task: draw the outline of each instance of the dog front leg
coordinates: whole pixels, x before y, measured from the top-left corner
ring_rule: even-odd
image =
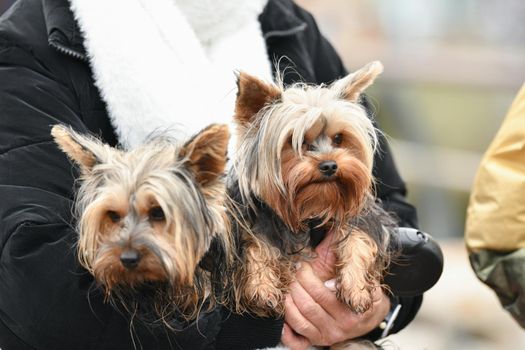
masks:
[[[246,241],[244,253],[244,263],[242,267],[240,276],[236,279],[240,287],[240,309],[238,306],[238,311],[247,311],[261,317],[280,316],[284,316],[284,294],[285,290],[283,282],[286,278],[286,264],[281,261],[281,254],[278,249],[251,235]]]
[[[337,263],[337,295],[338,299],[347,304],[355,313],[362,313],[370,309],[373,303],[372,291],[380,286],[380,272],[375,271],[378,248],[376,242],[368,235],[360,230],[353,230],[351,234],[339,243],[337,247],[338,262]]]

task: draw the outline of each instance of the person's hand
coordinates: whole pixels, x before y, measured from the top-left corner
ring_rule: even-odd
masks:
[[[364,335],[376,328],[386,316],[390,308],[390,300],[378,286],[374,293],[374,303],[372,308],[363,314],[355,314],[348,307],[337,299],[334,293],[335,289],[334,276],[336,257],[332,245],[332,233],[327,236],[316,249],[317,257],[310,263],[302,263],[296,274],[296,281],[291,284],[290,292],[285,301],[285,324],[281,341],[292,350],[300,350],[307,349],[310,345],[327,346]]]

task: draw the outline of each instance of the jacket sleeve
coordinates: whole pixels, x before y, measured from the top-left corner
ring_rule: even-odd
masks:
[[[69,77],[55,74],[29,51],[0,42],[0,321],[10,332],[28,346],[40,349],[132,349],[135,341],[140,341],[145,348],[154,349],[169,348],[174,341],[196,345],[204,342],[206,325],[218,330],[221,314],[213,314],[197,326],[193,324],[175,339],[167,339],[166,330],[147,328],[136,322],[130,324],[129,316],[120,314],[110,305],[103,301],[103,297],[94,284],[92,276],[78,265],[75,252],[76,233],[72,216],[73,190],[77,171],[53,142],[50,135],[51,126],[58,123],[68,124],[80,132],[87,132],[79,105],[79,97],[67,84]],[[0,331],[0,344],[3,336]]]
[[[471,194],[467,215],[465,238],[471,264],[478,278],[494,290],[505,309],[525,328],[525,188],[525,85],[524,85],[512,105],[499,130],[484,156],[477,172]]]
[[[418,224],[416,208],[406,201],[406,187],[396,167],[391,150],[384,135],[379,134],[379,147],[374,157],[374,166],[373,173],[376,180],[376,194],[386,211],[397,217],[399,226],[417,228]],[[306,14],[304,18],[308,25],[308,37],[314,38],[310,51],[314,61],[315,72],[318,82],[329,83],[348,74],[339,56],[331,44],[320,32],[314,19],[310,14]],[[412,297],[405,297],[399,298],[399,302],[402,306],[390,333],[395,333],[402,329],[413,320],[422,304],[423,295]],[[366,97],[361,100],[369,115],[373,120],[373,114]],[[381,332],[375,331],[366,336],[370,339],[377,339]]]
[[[0,64],[0,169],[0,272],[0,317],[12,332],[35,348],[47,348],[53,344],[70,345],[61,343],[53,329],[69,329],[79,322],[68,318],[74,314],[67,310],[74,310],[82,319],[86,314],[86,293],[82,296],[78,289],[87,289],[89,281],[83,274],[73,275],[78,271],[75,265],[74,250],[75,233],[72,224],[71,212],[74,175],[70,164],[51,141],[50,128],[53,124],[62,123],[71,124],[80,131],[85,131],[80,121],[74,95],[45,70],[32,65],[30,55],[16,48],[10,47],[2,50],[18,51],[12,56],[20,58],[21,64]],[[80,339],[90,341],[94,334],[79,335]],[[43,337],[47,333],[49,338]]]

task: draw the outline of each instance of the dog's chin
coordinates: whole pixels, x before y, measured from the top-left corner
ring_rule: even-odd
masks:
[[[328,178],[319,178],[302,185],[298,188],[293,197],[292,212],[297,221],[301,226],[305,221],[320,220],[323,224],[347,222],[351,217],[356,215],[360,212],[365,195],[365,191],[361,187],[357,187],[355,183],[336,176]]]
[[[164,276],[160,276],[154,273],[149,272],[133,273],[125,272],[123,273],[106,273],[104,276],[100,275],[97,276],[97,282],[109,290],[124,290],[128,289],[133,290],[142,290],[149,285],[169,284],[168,279]]]
[[[187,326],[187,321],[179,308],[179,306],[174,299],[175,296],[172,284],[166,281],[146,281],[131,288],[126,284],[120,284],[115,286],[110,290],[106,289],[106,302],[108,302],[118,309],[124,312],[132,312],[137,319],[146,324],[157,325],[164,321],[164,319],[169,319],[169,326],[181,328]]]
[[[334,220],[339,220],[346,210],[347,198],[340,183],[335,179],[325,179],[317,181],[313,181],[300,187],[294,196],[293,205],[291,203],[293,215],[301,226],[307,221],[314,219],[319,219],[326,222]]]
[[[136,289],[148,284],[167,283],[169,282],[168,277],[165,270],[159,266],[149,266],[143,262],[133,269],[127,269],[115,258],[113,262],[106,260],[107,264],[96,264],[94,270],[94,275],[98,284],[104,286],[105,289],[110,290],[117,289],[121,290],[127,288]]]
[[[336,177],[321,177],[319,178],[313,179],[308,182],[299,185],[295,190],[294,198],[300,196],[302,192],[306,191],[310,191],[321,190],[328,187],[331,188],[334,186],[339,186],[339,179]],[[323,196],[323,193],[319,193],[319,195]]]

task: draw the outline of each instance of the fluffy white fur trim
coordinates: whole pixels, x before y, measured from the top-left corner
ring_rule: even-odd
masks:
[[[253,11],[240,11],[242,15],[224,19],[228,24],[228,30],[222,30],[218,27],[217,33],[222,33],[204,46],[188,20],[173,0],[70,0],[72,10],[84,35],[86,48],[94,74],[95,81],[107,105],[111,121],[123,146],[131,147],[141,143],[151,132],[168,129],[178,137],[184,137],[195,133],[211,123],[231,123],[236,93],[235,70],[243,70],[271,80],[271,67],[257,17],[263,7],[250,7]],[[231,30],[232,22],[237,23],[236,30]]]

